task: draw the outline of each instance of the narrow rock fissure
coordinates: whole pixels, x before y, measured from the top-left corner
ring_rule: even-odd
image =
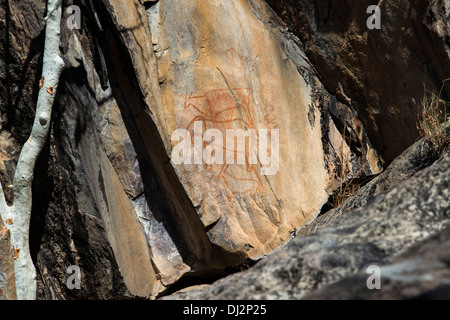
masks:
[[[105,52],[109,52],[107,62],[113,94],[116,98],[129,134],[138,155],[143,179],[145,179],[145,173],[153,172],[167,209],[164,219],[166,225],[168,218],[172,226],[167,228],[177,247],[181,256],[186,264],[190,266],[193,272],[200,270],[222,268],[227,265],[232,266],[241,263],[243,259],[242,255],[226,251],[210,242],[204,226],[187,195],[170,162],[163,143],[155,123],[145,110],[147,106],[139,87],[131,60],[126,49],[127,31],[118,31],[108,13],[110,9],[106,8],[99,13],[102,22],[108,26],[105,30]]]
[[[247,260],[238,265],[234,267],[229,267],[224,270],[220,271],[216,271],[212,270],[205,273],[201,273],[187,274],[179,279],[179,280],[168,288],[165,292],[161,294],[158,298],[160,298],[171,295],[177,292],[191,288],[193,289],[197,286],[210,285],[217,281],[227,277],[233,274],[243,272],[251,268],[257,264],[260,260],[254,261],[256,260],[247,259]]]

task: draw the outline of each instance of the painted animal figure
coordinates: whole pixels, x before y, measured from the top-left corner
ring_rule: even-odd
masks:
[[[253,118],[251,112],[251,100],[252,90],[244,88],[235,88],[231,89],[217,89],[206,91],[205,93],[185,96],[182,112],[179,122],[178,128],[183,128],[189,131],[193,132],[194,123],[201,122],[203,126],[203,131],[214,128],[220,130],[225,137],[226,129],[241,129],[245,131],[251,129],[255,129]],[[223,180],[226,186],[231,194],[242,193],[247,193],[254,195],[262,190],[262,186],[260,178],[254,165],[249,163],[249,156],[247,151],[245,151],[245,170],[247,174],[240,172],[243,166],[229,165],[234,161],[224,161],[224,164],[220,164],[219,171],[211,166],[205,166],[206,169],[216,172],[217,177]],[[233,149],[233,154],[235,158],[240,151]],[[222,146],[225,155],[227,150],[226,145]]]

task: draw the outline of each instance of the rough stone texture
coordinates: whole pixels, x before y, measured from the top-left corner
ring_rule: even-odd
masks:
[[[360,188],[350,197],[343,202],[339,207],[332,209],[321,215],[310,224],[304,227],[299,231],[298,235],[306,235],[310,233],[321,229],[325,227],[332,221],[341,215],[363,206],[369,202],[374,197],[390,189],[401,182],[411,177],[421,170],[427,167],[439,159],[440,154],[442,151],[442,147],[438,149],[426,138],[422,138],[411,146],[392,162],[388,168]]]
[[[11,135],[8,139],[10,143],[17,139],[18,145],[22,145],[29,136],[34,117],[34,111],[37,97],[38,85],[42,60],[44,33],[44,23],[42,18],[44,15],[46,6],[44,1],[34,1],[32,5],[23,1],[3,0],[0,3],[0,78],[1,84],[0,88],[1,114],[1,127],[3,134],[2,138],[6,139],[6,131]],[[21,148],[12,148],[6,149],[2,148],[2,153],[9,153],[4,156],[10,159],[18,156]]]
[[[13,255],[14,257],[13,248],[10,242],[10,233],[0,218],[0,300],[12,300],[17,299],[15,287],[14,268]]]
[[[88,179],[84,172],[78,151],[71,148],[70,143],[70,134],[75,128],[75,122],[70,122],[71,117],[58,110],[54,114],[55,124],[52,128],[48,148],[37,164],[34,184],[33,205],[31,228],[32,232],[30,240],[33,257],[38,273],[38,299],[108,299],[128,293],[107,236],[105,222],[96,205],[94,195],[90,192]],[[81,273],[81,290],[69,290],[66,284],[69,274],[65,272],[70,265],[76,265],[80,267]],[[71,115],[76,115],[71,105],[66,105],[63,109],[72,111]],[[63,93],[66,88],[60,87]]]
[[[410,249],[405,253],[389,262],[387,265],[380,266],[380,289],[368,290],[366,285],[367,279],[371,273],[360,273],[354,276],[342,280],[311,293],[304,297],[304,299],[318,299],[322,300],[329,299],[343,299],[347,300],[352,299],[384,299],[448,300],[450,299],[450,229],[446,228],[437,235]]]
[[[364,206],[358,209],[344,213],[336,219],[329,222],[323,229],[304,236],[298,236],[290,244],[262,260],[249,270],[220,280],[204,289],[190,291],[165,297],[166,299],[300,299],[312,291],[357,273],[374,264],[378,265],[387,264],[394,257],[405,252],[409,248],[443,230],[450,224],[449,205],[450,158],[448,149],[440,159],[408,179],[375,197]],[[427,257],[422,257],[424,262]],[[433,264],[433,259],[429,263]]]
[[[40,68],[40,59],[43,48],[43,21],[33,17],[43,16],[45,8],[44,3],[38,3],[34,6],[18,1],[9,1],[1,0],[0,5],[0,178],[7,201],[11,202],[11,191],[8,187],[13,179],[17,159],[20,151],[20,147],[28,137],[34,117],[34,108],[37,97],[37,74]],[[0,221],[0,299],[12,299],[16,298],[14,279],[13,249],[10,243],[10,233],[4,221]]]
[[[121,273],[127,275],[127,270],[120,270],[105,229],[111,227],[111,223],[102,217],[89,190],[89,185],[76,144],[76,122],[72,118],[78,114],[64,103],[58,103],[58,99],[67,102],[68,98],[63,96],[72,83],[65,83],[64,78],[70,79],[67,70],[61,81],[61,94],[58,94],[49,142],[39,158],[35,173],[32,220],[30,233],[32,254],[38,273],[38,299],[69,299],[74,298],[107,299],[123,295],[134,295],[133,287],[127,288]],[[0,83],[1,136],[1,178],[8,200],[11,195],[7,186],[11,183],[21,146],[29,134],[33,118],[40,71],[39,58],[43,48],[43,20],[45,12],[45,1],[35,1],[31,4],[18,1],[2,1],[0,9],[1,36]],[[2,240],[2,267],[0,271],[1,278],[8,280],[2,283],[3,297],[13,298],[13,292],[4,290],[3,286],[11,283],[11,252],[7,245],[7,235],[9,234],[6,230]],[[69,290],[65,284],[69,276],[65,271],[71,265],[77,265],[81,267],[82,290]],[[144,238],[144,249],[148,252],[144,234],[140,233]],[[86,102],[81,94],[76,100]],[[67,28],[63,28],[63,32],[67,38]],[[64,115],[64,110],[70,112],[70,116]],[[123,222],[119,224],[125,228],[127,224]],[[141,225],[137,221],[133,227]],[[125,175],[133,174],[128,171]],[[123,210],[125,214],[131,212]]]
[[[412,143],[411,123],[414,110],[405,108],[408,93],[419,102],[421,65],[428,57],[440,80],[447,70],[445,14],[438,0],[424,16],[423,1],[410,2],[415,22],[430,18],[406,37],[405,61],[395,58],[387,30],[380,41],[366,33],[364,14],[347,26],[342,9],[323,1],[298,1],[286,11],[288,0],[273,6],[287,25],[261,0],[163,1],[84,0],[63,2],[67,6],[73,3],[82,8],[82,31],[63,28],[61,46],[66,65],[56,99],[49,140],[37,163],[33,188],[33,208],[30,240],[32,256],[38,272],[38,299],[106,299],[135,296],[153,297],[163,294],[173,284],[186,276],[217,277],[251,258],[256,259],[286,244],[305,224],[311,222],[342,182],[373,176],[381,170],[377,150],[372,147],[373,138],[386,160]],[[410,220],[376,211],[374,221],[365,224],[352,215],[348,223],[362,226],[321,230],[303,238],[297,237],[292,245],[255,265],[248,290],[261,290],[257,297],[296,297],[320,285],[354,273],[366,262],[385,260],[390,255],[440,229],[447,221],[423,217],[418,208],[417,217]],[[10,202],[11,194],[7,186],[11,183],[20,149],[31,129],[39,79],[44,27],[45,1],[0,0],[0,179]],[[182,128],[192,130],[191,120],[200,120],[206,129],[280,129],[280,171],[274,176],[261,176],[261,164],[228,166],[176,165],[170,162],[172,131]],[[340,209],[365,205],[372,195],[380,193],[377,204],[388,195],[381,176],[395,184],[433,162],[437,156],[424,143],[422,152],[413,148],[405,160],[374,180],[365,191]],[[12,299],[11,251],[7,231],[0,233],[0,298]],[[302,290],[274,291],[266,284],[273,280],[269,270],[256,274],[266,264],[274,268],[278,283],[289,286],[304,271]],[[329,216],[329,229],[346,221],[347,212],[325,215],[299,233],[322,228],[324,218]],[[396,4],[388,4],[386,24],[392,28],[409,21]],[[81,266],[81,290],[68,290],[66,268],[71,265]],[[377,77],[377,67],[385,57],[372,48],[384,50],[395,67]],[[292,255],[304,253],[305,257],[282,266],[282,251]],[[371,235],[391,231],[395,247]],[[431,78],[432,70],[425,75],[426,86],[440,87]],[[441,182],[431,181],[437,188],[433,198],[442,194]],[[345,12],[354,18],[362,3]],[[396,71],[395,85],[383,86]],[[338,29],[333,38],[330,26],[338,20]],[[419,49],[426,38],[435,44]],[[421,188],[407,190],[421,198]],[[398,101],[391,93],[400,86]],[[410,236],[401,233],[396,227],[411,231]],[[327,258],[327,251],[337,250],[333,257]],[[287,24],[300,38],[288,33]],[[422,164],[411,161],[426,156]],[[416,49],[420,59],[411,57]],[[406,141],[396,140],[402,133]],[[371,89],[387,95],[375,95]],[[429,225],[418,223],[420,217]],[[350,41],[344,37],[349,29]],[[297,13],[300,20],[291,21]]]
[[[209,241],[229,252],[243,255],[256,259],[284,244],[303,225],[315,217],[339,183],[360,171],[361,166],[368,164],[361,175],[380,172],[377,155],[367,138],[356,113],[339,103],[324,90],[294,38],[285,32],[284,25],[262,1],[189,1],[182,4],[176,1],[162,1],[147,9],[157,66],[160,96],[151,91],[156,103],[149,106],[168,156],[179,142],[169,140],[176,129],[186,129],[193,138],[196,120],[202,130],[215,129],[221,132],[226,143],[226,130],[233,129],[250,130],[279,130],[280,140],[278,169],[274,175],[264,175],[260,169],[267,166],[261,163],[249,164],[250,154],[244,151],[245,164],[174,164],[175,172],[207,233]],[[140,61],[150,55],[144,51],[140,54],[133,51],[135,70],[145,63]],[[347,129],[356,141],[352,144],[343,139]],[[113,7],[117,12],[117,22],[127,28],[125,22],[120,20],[121,13]],[[141,87],[145,95],[152,87],[143,83]],[[220,146],[227,160],[226,152],[230,150],[227,146]],[[127,25],[133,25],[127,13]],[[340,167],[347,167],[343,177]],[[145,36],[142,31],[135,39]],[[145,78],[139,71],[137,78]],[[186,17],[181,23],[179,16]]]
[[[352,106],[359,114],[373,144],[384,160],[388,163],[414,142],[418,135],[416,127],[416,117],[417,109],[424,94],[424,88],[439,91],[450,74],[450,8],[447,0],[432,1],[422,0],[380,1],[381,17],[381,30],[369,30],[366,25],[369,16],[366,12],[368,7],[377,3],[369,0],[356,1],[308,0],[266,0],[304,44],[305,53],[318,71],[327,89],[336,95],[341,102]],[[443,91],[445,97],[450,96],[450,86],[448,82]]]
[[[194,274],[212,274],[243,262],[248,257],[256,259],[288,241],[301,225],[313,219],[339,183],[356,175],[372,174],[380,171],[377,153],[371,146],[357,114],[326,92],[303,57],[294,37],[284,32],[282,23],[264,3],[259,1],[228,4],[224,7],[211,3],[207,5],[198,1],[191,1],[189,5],[168,1],[148,6],[125,6],[119,1],[104,1],[104,7],[98,6],[98,14],[105,30],[102,45],[110,81],[112,96],[104,95],[116,102],[137,155],[143,180],[153,186],[153,192],[146,193],[146,202],[158,202],[140,219],[148,238],[157,277],[165,287],[187,272]],[[228,169],[223,166],[173,166],[169,161],[172,147],[170,140],[173,130],[180,128],[190,129],[189,124],[195,117],[204,123],[205,128],[215,127],[225,132],[225,128],[279,128],[282,132],[282,145],[280,173],[273,177],[262,177],[257,166],[238,166]],[[253,44],[233,40],[234,34],[219,37],[218,32],[231,18],[234,25],[244,18],[255,27],[242,30],[242,37],[255,40]],[[288,147],[287,141],[304,141],[315,140],[314,144],[304,142],[304,148]],[[115,149],[108,141],[111,131],[101,136],[107,153]],[[198,116],[211,107],[219,108],[210,118]],[[285,98],[282,92],[295,91],[302,100]],[[287,176],[297,188],[289,190],[283,187]],[[263,61],[269,59],[274,65],[273,69],[265,72]],[[188,40],[179,41],[179,35],[187,35],[187,29],[195,31]],[[256,46],[256,41],[270,43],[270,50]],[[191,91],[189,100],[185,94],[193,88],[198,88],[198,98]],[[177,15],[192,17],[181,23]],[[294,174],[288,171],[290,167],[302,168]],[[232,117],[246,113],[243,120]],[[224,126],[221,117],[222,111],[226,116]],[[275,116],[276,111],[290,116]],[[317,190],[315,196],[305,190]],[[121,179],[124,186],[131,180]],[[151,223],[155,218],[163,224]],[[224,17],[219,10],[230,13]],[[262,82],[272,78],[270,85]],[[166,220],[168,215],[173,217],[173,221]],[[115,172],[123,171],[119,165]]]

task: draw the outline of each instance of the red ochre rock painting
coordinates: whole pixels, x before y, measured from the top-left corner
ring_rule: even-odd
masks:
[[[253,90],[246,88],[232,88],[228,89],[216,89],[208,90],[203,93],[186,95],[183,100],[182,112],[178,122],[178,128],[185,129],[191,133],[191,139],[194,140],[194,124],[201,121],[203,132],[209,129],[216,129],[220,130],[225,138],[227,129],[241,129],[246,132],[253,130],[256,134],[257,143],[259,143],[259,134],[254,122],[251,101]],[[249,148],[248,150],[249,139],[246,142],[246,148],[244,152],[245,164],[242,165],[234,163],[233,159],[226,158],[223,164],[218,164],[204,165],[205,170],[213,171],[220,180],[222,180],[228,192],[232,195],[239,193],[246,193],[253,196],[259,192],[263,191],[263,185],[260,173],[256,165],[249,160]],[[264,118],[266,129],[278,129],[274,107],[270,105],[263,108],[265,113]],[[243,151],[233,149],[231,153],[233,158],[236,159],[238,153]],[[227,154],[227,148],[226,144],[222,144],[224,154]]]

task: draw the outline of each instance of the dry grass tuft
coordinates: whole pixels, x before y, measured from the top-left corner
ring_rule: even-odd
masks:
[[[450,143],[450,136],[446,127],[444,124],[450,120],[450,115],[447,111],[450,107],[450,103],[441,98],[441,92],[438,94],[426,90],[425,95],[419,107],[417,122],[417,129],[421,135],[427,137],[433,144],[436,148],[444,147]]]
[[[343,202],[354,194],[362,185],[356,179],[368,164],[368,160],[363,164],[355,174],[352,174],[350,167],[350,155],[344,152],[344,144],[346,139],[347,125],[346,123],[343,131],[342,136],[343,137],[339,155],[338,156],[341,163],[340,182],[339,188],[332,196],[331,201],[330,199],[331,208],[336,208],[340,206]],[[352,178],[348,179],[349,175]]]

